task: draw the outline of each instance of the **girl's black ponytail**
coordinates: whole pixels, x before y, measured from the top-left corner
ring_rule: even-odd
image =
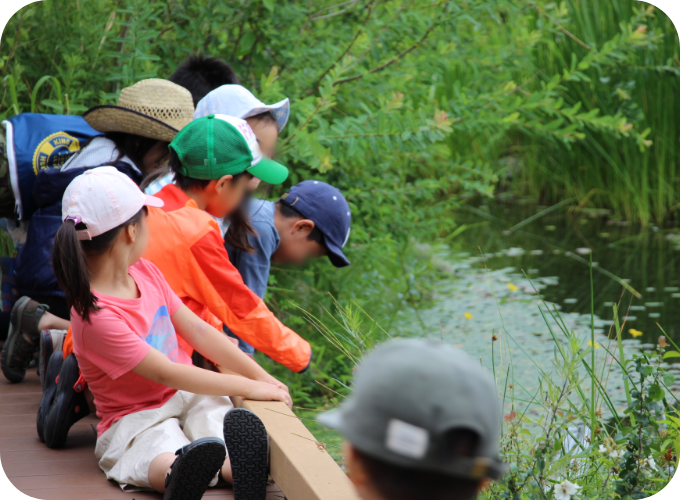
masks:
[[[97,298],[92,292],[90,286],[91,275],[87,262],[87,257],[99,256],[109,250],[113,244],[116,237],[124,227],[138,222],[147,214],[147,207],[143,208],[123,224],[89,240],[79,240],[76,230],[86,228],[82,225],[77,228],[74,220],[69,219],[65,221],[56,233],[52,255],[53,267],[58,283],[66,295],[68,304],[83,320],[90,322],[91,314],[99,309],[97,305]]]
[[[90,314],[98,309],[96,296],[92,292],[90,288],[90,274],[87,266],[86,255],[77,234],[74,220],[66,220],[57,232],[55,237],[52,258],[53,267],[58,283],[66,295],[69,306],[74,308],[77,314],[86,321],[90,322]]]

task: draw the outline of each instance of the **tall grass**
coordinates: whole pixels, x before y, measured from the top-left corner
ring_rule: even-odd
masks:
[[[537,75],[559,73],[570,66],[573,57],[581,58],[590,51],[595,51],[619,32],[623,23],[627,23],[642,10],[652,13],[633,28],[647,34],[653,42],[620,59],[619,64],[602,69],[587,69],[587,81],[564,82],[566,104],[571,105],[581,102],[585,112],[598,109],[601,114],[624,114],[628,119],[630,129],[640,132],[650,129],[647,139],[653,143],[643,151],[633,140],[623,140],[591,130],[583,141],[568,147],[558,146],[524,136],[515,145],[522,160],[521,179],[529,192],[547,202],[555,202],[570,196],[584,197],[590,194],[590,204],[610,207],[629,220],[638,220],[643,223],[658,222],[673,218],[680,202],[679,133],[676,122],[680,109],[680,47],[677,33],[670,19],[660,11],[634,0],[567,0],[568,14],[559,27],[554,25],[554,36],[535,47]],[[539,25],[545,19],[538,13],[536,21]]]
[[[543,301],[539,307],[554,346],[554,357],[549,364],[542,360],[532,360],[539,382],[537,390],[527,390],[513,374],[513,352],[524,348],[513,339],[513,332],[506,329],[490,342],[492,369],[505,415],[499,415],[502,425],[501,455],[508,468],[507,474],[483,492],[480,498],[491,499],[511,498],[534,499],[563,498],[554,493],[561,488],[578,487],[579,498],[644,498],[664,488],[676,470],[680,453],[680,417],[677,400],[669,388],[675,381],[664,360],[680,357],[676,344],[669,346],[663,336],[652,351],[624,355],[617,306],[612,309],[613,325],[608,339],[595,338],[593,331],[582,337],[567,328],[557,308]],[[351,372],[368,350],[387,339],[389,335],[357,306],[345,307],[337,304],[335,321],[325,324],[307,314],[310,321],[348,362],[348,371],[340,376],[327,377],[316,382],[327,390],[326,406],[340,403],[351,390]],[[310,424],[319,440],[337,445],[338,438]],[[613,401],[612,388],[625,386],[625,401]],[[591,277],[591,300],[595,296]],[[444,337],[430,340],[445,343]]]

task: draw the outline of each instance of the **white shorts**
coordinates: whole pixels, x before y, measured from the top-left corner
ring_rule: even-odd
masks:
[[[148,478],[149,465],[161,453],[174,453],[182,447],[200,438],[211,437],[223,438],[223,421],[225,414],[234,406],[228,397],[197,395],[179,390],[164,405],[157,409],[145,410],[127,415],[112,425],[97,441],[95,452],[100,468],[105,472],[108,479],[118,482],[124,491],[138,491],[151,488]]]

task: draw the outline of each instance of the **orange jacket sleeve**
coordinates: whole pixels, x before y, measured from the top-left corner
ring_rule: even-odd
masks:
[[[236,335],[273,359],[295,372],[304,371],[309,365],[313,353],[310,344],[296,333],[282,324],[267,307],[263,301],[245,285],[239,272],[231,263],[218,230],[213,230],[204,235],[191,246],[192,260],[195,264],[191,268],[193,279],[211,313],[231,329]]]

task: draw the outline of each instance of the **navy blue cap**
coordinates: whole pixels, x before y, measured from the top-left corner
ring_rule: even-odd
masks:
[[[349,240],[351,217],[351,212],[348,204],[341,192],[336,188],[322,181],[306,180],[292,187],[289,192],[283,195],[280,201],[296,210],[304,217],[313,221],[324,237],[324,245],[328,251],[328,256],[332,264],[337,267],[343,267],[351,264],[341,250]]]

